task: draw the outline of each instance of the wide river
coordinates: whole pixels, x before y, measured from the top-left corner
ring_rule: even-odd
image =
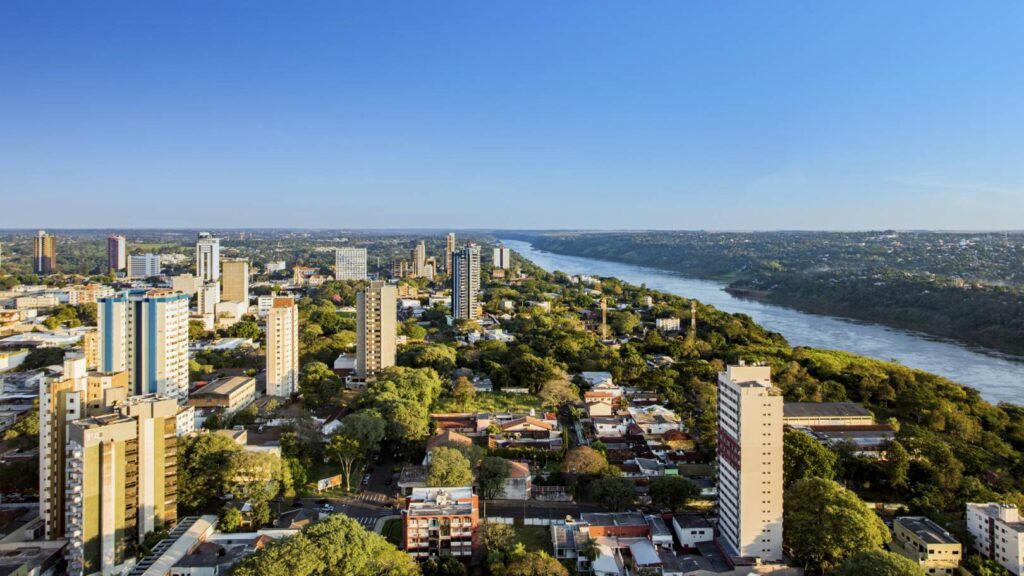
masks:
[[[828,316],[805,313],[792,309],[735,297],[724,291],[724,283],[688,278],[673,272],[614,262],[544,252],[523,241],[503,240],[505,245],[546,270],[618,278],[636,285],[644,283],[650,288],[698,300],[728,312],[747,314],[763,327],[783,334],[791,344],[818,348],[843,350],[878,359],[895,361],[907,366],[934,373],[979,390],[986,399],[993,402],[1005,401],[1024,405],[1024,358],[980,349],[973,349],[951,342],[938,340],[916,333]]]

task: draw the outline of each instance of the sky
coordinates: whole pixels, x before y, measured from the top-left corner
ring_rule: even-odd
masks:
[[[278,227],[345,228],[776,229],[1024,229],[1024,3],[920,1],[796,2],[529,0],[447,2],[75,1],[10,0],[0,3],[0,228]]]

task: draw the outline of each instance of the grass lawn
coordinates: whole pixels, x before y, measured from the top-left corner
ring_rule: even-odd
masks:
[[[402,543],[402,523],[400,519],[390,519],[385,522],[382,528],[382,535],[391,543],[396,546],[400,546]]]
[[[551,536],[550,527],[544,526],[534,526],[514,525],[517,540],[522,543],[527,551],[544,551],[548,553],[552,553],[551,544]]]
[[[535,396],[523,394],[509,394],[498,392],[494,393],[477,393],[471,401],[462,401],[449,397],[438,400],[431,410],[437,413],[479,412],[499,412],[525,413],[532,409],[542,411],[540,400]]]

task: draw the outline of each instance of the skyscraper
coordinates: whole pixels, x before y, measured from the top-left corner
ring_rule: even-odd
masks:
[[[201,232],[198,236],[195,253],[196,263],[196,276],[200,277],[209,282],[218,282],[220,278],[220,239],[207,232]]]
[[[126,237],[123,235],[113,234],[108,237],[107,247],[108,259],[108,270],[112,276],[116,276],[127,267],[127,254]]]
[[[446,238],[445,255],[445,273],[451,276],[453,268],[453,256],[456,249],[456,237],[455,233],[448,233]]]
[[[365,280],[367,277],[367,252],[366,248],[342,247],[335,250],[335,280]]]
[[[142,255],[133,255],[129,257],[128,277],[134,279],[143,279],[161,275],[160,255],[154,254],[144,254]]]
[[[480,247],[470,242],[463,248],[455,252],[453,256],[452,287],[452,308],[454,319],[476,319],[478,315],[478,299],[480,283]]]
[[[216,314],[216,305],[221,302],[221,296],[220,283],[216,282],[205,282],[197,292],[197,310],[199,315]]]
[[[68,427],[66,491],[69,495],[65,504],[68,574],[115,574],[124,571],[146,534],[176,523],[177,469],[176,402],[159,394],[131,398],[119,404],[111,412],[74,421]]]
[[[395,365],[397,324],[397,291],[395,287],[380,281],[374,281],[366,291],[357,294],[357,375],[364,379],[374,377],[380,370]]]
[[[71,422],[84,416],[86,401],[87,380],[86,361],[83,355],[68,353],[64,357],[63,372],[60,377],[52,378],[40,385],[39,409],[39,489],[40,513],[44,523],[44,534],[47,539],[63,538],[65,533],[64,509],[66,496],[64,488],[67,436],[67,427]]]
[[[34,240],[33,245],[34,249],[33,270],[36,274],[44,275],[56,272],[56,258],[55,237],[48,235],[45,231],[39,230]]]
[[[720,544],[727,553],[736,556],[759,558],[769,562],[782,560],[783,524],[783,399],[778,389],[772,386],[769,366],[728,366],[727,371],[718,374],[718,496]]]
[[[161,393],[183,404],[188,400],[188,311],[189,297],[184,294],[161,289],[149,290],[132,290],[113,297],[99,299],[97,307],[100,345],[100,369],[105,372],[128,371],[132,394]]]
[[[231,302],[242,302],[248,305],[249,301],[249,262],[246,260],[225,260],[223,264],[223,287],[221,291],[221,300]]]
[[[509,269],[511,266],[511,252],[509,248],[502,246],[500,246],[493,249],[493,264],[494,268],[503,269]]]
[[[267,347],[266,360],[266,391],[268,395],[287,397],[297,391],[298,381],[298,311],[293,298],[279,297],[274,299],[268,314],[266,328]]]
[[[417,278],[425,276],[426,256],[425,241],[420,241],[411,251],[410,257],[412,272],[411,271],[412,276]]]

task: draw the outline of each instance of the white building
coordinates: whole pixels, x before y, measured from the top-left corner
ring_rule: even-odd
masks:
[[[769,366],[727,366],[727,371],[719,374],[718,391],[719,538],[723,549],[734,556],[754,557],[769,562],[782,561],[783,523],[783,397],[772,385]]]
[[[335,249],[335,280],[365,280],[367,277],[367,252],[366,248],[344,247]]]
[[[503,269],[509,269],[511,266],[511,251],[508,247],[500,246],[493,249],[493,264],[494,268]]]
[[[143,279],[161,275],[160,255],[150,253],[141,255],[133,255],[129,257],[128,268],[128,277],[132,279]]]
[[[206,282],[218,282],[220,278],[220,239],[207,232],[201,232],[198,236],[195,253],[196,275],[201,278]]]
[[[1015,505],[991,503],[966,503],[966,522],[976,550],[985,557],[993,560],[1017,576],[1024,574],[1024,522],[1021,518],[1017,507]]]
[[[257,313],[260,318],[265,318],[268,314],[273,305],[274,299],[278,297],[274,295],[264,295],[262,296],[258,296],[257,301]]]
[[[457,251],[453,257],[452,290],[452,310],[454,318],[474,320],[478,318],[478,302],[480,283],[480,247],[469,242],[465,247]]]
[[[191,297],[197,293],[204,283],[202,278],[191,274],[182,274],[184,275],[173,276],[171,279],[172,290],[176,292],[181,292]]]
[[[220,291],[220,282],[205,282],[198,290],[197,307],[197,312],[201,315],[216,314],[216,306],[221,302]]]
[[[188,295],[161,289],[149,290],[133,290],[111,297],[98,300],[97,313],[99,332],[99,367],[102,372],[129,371],[129,381],[133,394],[146,394],[159,393],[175,399],[183,405],[187,400],[189,383],[188,360]]]
[[[269,311],[266,327],[267,350],[266,357],[266,393],[271,396],[288,397],[297,391],[299,370],[298,319],[298,310],[293,298],[276,297]]]
[[[659,318],[655,320],[656,329],[666,332],[678,332],[681,328],[681,319],[672,317],[674,318]]]
[[[357,356],[356,369],[358,377],[365,379],[374,377],[379,371],[395,365],[396,356],[397,316],[397,292],[395,286],[379,281],[374,281],[367,290],[357,294]]]

